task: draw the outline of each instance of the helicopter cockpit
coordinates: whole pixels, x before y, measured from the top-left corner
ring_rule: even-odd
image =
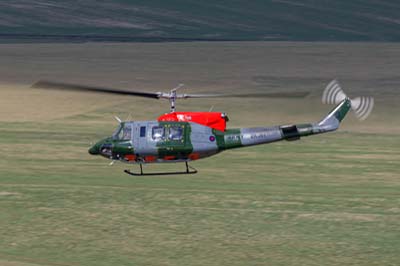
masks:
[[[131,140],[132,138],[132,124],[126,123],[121,123],[115,131],[112,136],[113,136],[113,139],[118,140],[124,141]]]

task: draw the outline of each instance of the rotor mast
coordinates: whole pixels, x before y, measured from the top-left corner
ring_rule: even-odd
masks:
[[[170,103],[170,112],[172,113],[176,111],[175,103],[175,99],[177,98],[173,97],[172,97],[169,99]]]
[[[180,97],[178,97],[177,92],[177,90],[184,86],[184,84],[179,84],[178,86],[171,90],[169,94],[163,94],[163,92],[160,96],[160,98],[166,98],[169,100],[170,104],[170,112],[172,113],[176,111],[176,99],[181,98],[185,98],[185,95],[180,95]]]

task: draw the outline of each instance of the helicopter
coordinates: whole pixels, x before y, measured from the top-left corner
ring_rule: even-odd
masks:
[[[89,154],[96,156],[100,155],[110,160],[140,165],[140,172],[133,172],[129,170],[124,170],[125,173],[136,176],[149,175],[194,174],[198,171],[187,163],[209,157],[226,150],[255,145],[266,144],[282,140],[295,141],[302,137],[336,131],[349,110],[353,109],[356,116],[361,120],[367,119],[372,110],[375,100],[371,97],[359,97],[351,99],[345,94],[337,80],[333,80],[325,88],[322,98],[323,103],[337,105],[322,120],[312,123],[282,125],[267,127],[237,128],[228,129],[225,124],[230,120],[224,112],[184,112],[176,111],[176,100],[192,98],[227,97],[242,97],[299,98],[306,97],[310,92],[279,92],[259,94],[180,94],[176,91],[181,88],[182,84],[168,92],[149,92],[125,90],[48,81],[39,81],[32,85],[33,88],[65,90],[124,95],[169,100],[170,104],[170,112],[159,116],[157,120],[145,121],[123,121],[116,117],[119,123],[113,134],[97,142],[88,150]],[[144,173],[142,165],[152,163],[185,163],[186,169],[180,172]]]

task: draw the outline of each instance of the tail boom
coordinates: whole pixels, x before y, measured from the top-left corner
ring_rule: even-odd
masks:
[[[285,125],[269,127],[246,128],[238,129],[231,129],[224,132],[217,138],[219,148],[222,150],[247,146],[270,143],[282,140],[286,140],[290,141],[299,140],[301,137],[334,131],[339,128],[340,123],[344,118],[350,109],[351,107],[351,99],[345,98],[324,118],[319,122],[315,123],[301,124]]]

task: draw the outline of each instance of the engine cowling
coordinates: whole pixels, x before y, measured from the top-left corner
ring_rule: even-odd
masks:
[[[225,113],[217,112],[174,112],[161,115],[158,119],[158,121],[165,121],[188,122],[192,122],[200,124],[221,131],[225,131],[226,127],[226,123],[229,119]]]

